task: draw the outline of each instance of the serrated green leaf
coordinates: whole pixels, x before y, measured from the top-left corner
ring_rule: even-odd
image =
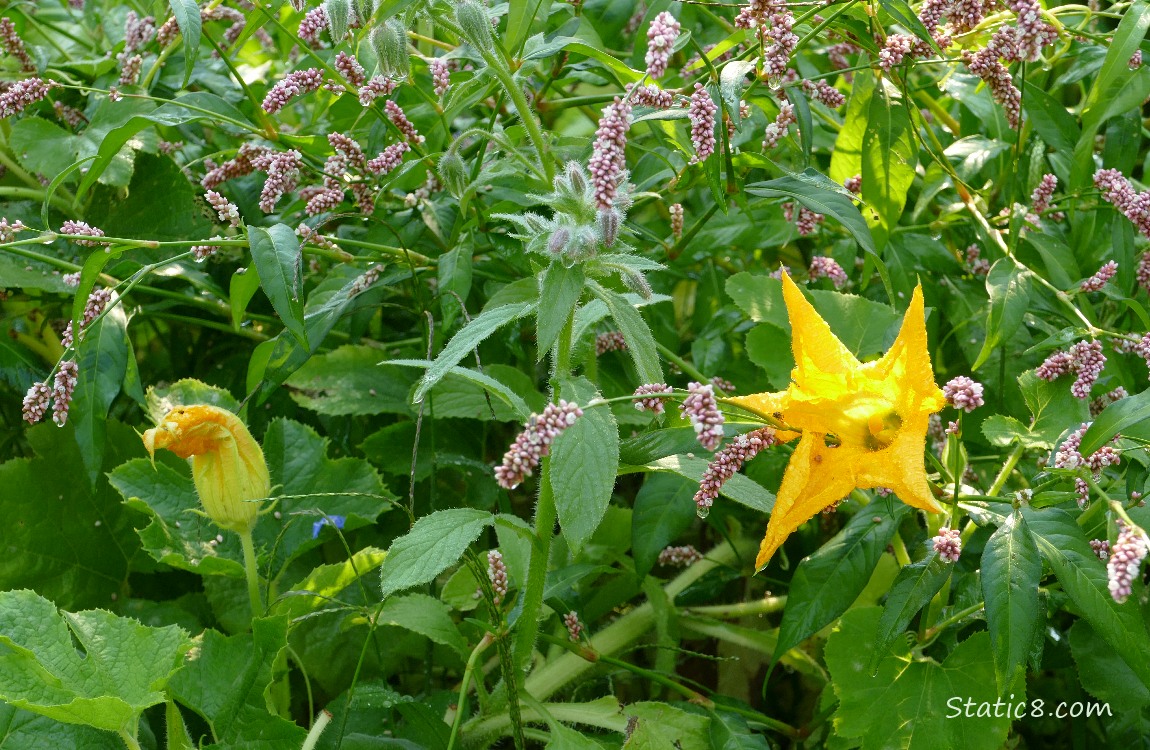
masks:
[[[12,124],[8,139],[10,147],[23,167],[34,174],[55,175],[63,171],[76,161],[79,155],[80,145],[79,137],[53,123],[38,117],[25,117]]]
[[[1032,433],[1030,429],[1013,417],[996,414],[987,418],[982,422],[981,431],[990,444],[1000,447],[1006,447],[1017,441],[1025,448],[1052,448],[1053,444]]]
[[[468,547],[495,518],[490,513],[470,508],[456,508],[435,512],[418,520],[408,533],[394,541],[388,551],[388,556],[381,568],[381,581],[382,593],[385,598],[396,592],[431,581],[446,569],[460,560]]]
[[[840,532],[817,551],[801,561],[792,579],[774,658],[776,662],[780,656],[842,615],[865,588],[881,556],[903,517],[910,513],[910,507],[901,503],[893,503],[890,512],[880,504],[873,504],[859,511]]]
[[[450,608],[441,601],[425,594],[414,593],[401,597],[394,597],[385,602],[376,619],[376,624],[396,626],[423,635],[432,641],[452,648],[461,658],[466,659],[469,651],[467,644],[450,615]]]
[[[461,245],[439,256],[437,263],[437,273],[441,312],[443,316],[443,325],[445,330],[450,328],[460,311],[460,300],[466,301],[471,288],[472,278],[472,250],[470,245]]]
[[[928,556],[917,562],[903,567],[891,585],[879,623],[869,668],[873,672],[877,669],[879,662],[889,651],[895,639],[902,633],[913,618],[937,593],[949,578],[954,566],[942,560],[932,551]]]
[[[485,309],[455,335],[434,361],[420,381],[413,395],[413,399],[417,403],[423,400],[429,390],[484,340],[501,327],[530,313],[535,307],[535,303],[524,302],[504,305],[499,307]]]
[[[1117,652],[1091,628],[1087,621],[1078,618],[1069,630],[1069,643],[1077,668],[1077,676],[1083,688],[1096,698],[1111,705],[1117,714],[1135,713],[1150,705],[1150,687],[1137,676]]]
[[[293,747],[302,743],[307,731],[294,723],[269,712],[265,694],[272,682],[274,665],[287,645],[287,617],[253,619],[251,633],[227,637],[213,630],[206,630],[199,638],[196,658],[170,682],[169,689],[176,700],[206,720],[216,742],[226,747],[253,747],[257,741],[264,747]]]
[[[568,268],[560,261],[553,261],[543,273],[540,285],[540,299],[546,300],[546,304],[539,308],[537,316],[537,361],[541,361],[552,348],[568,318],[573,312],[583,291],[584,277],[582,266],[577,264]]]
[[[770,750],[771,747],[763,735],[754,733],[741,715],[726,711],[719,707],[710,712],[711,718],[711,733],[712,749],[717,750]]]
[[[824,654],[840,704],[834,715],[834,730],[840,737],[861,740],[862,750],[896,747],[908,750],[935,750],[939,748],[962,748],[966,750],[997,750],[1005,740],[1012,721],[1008,716],[966,717],[963,710],[968,700],[976,707],[985,702],[992,706],[997,698],[989,640],[985,632],[976,633],[953,649],[942,663],[912,657],[906,642],[896,639],[893,651],[883,654],[876,677],[872,677],[864,659],[859,658],[860,646],[873,643],[881,613],[878,608],[859,608],[846,613],[828,640]],[[1012,703],[1023,700],[1023,682],[1015,688]]]
[[[1004,695],[1015,680],[1017,670],[1024,665],[1033,645],[1040,622],[1039,587],[1042,575],[1042,559],[1021,514],[1015,510],[988,540],[981,558],[981,578],[987,622],[994,656],[995,672],[999,693]]]
[[[599,526],[610,502],[619,462],[618,430],[614,417],[609,409],[599,406],[584,409],[584,414],[554,440],[550,454],[550,480],[559,521],[568,544],[577,551]],[[583,377],[563,383],[560,394],[568,401],[585,404],[598,395],[593,385]]]
[[[699,485],[678,475],[656,473],[647,477],[635,498],[632,519],[632,548],[637,576],[641,578],[647,574],[655,564],[661,551],[689,528],[696,516],[696,506],[692,499]]]
[[[261,286],[285,327],[301,345],[308,346],[307,332],[304,326],[300,276],[301,254],[298,238],[290,227],[284,224],[278,224],[268,228],[247,226],[248,236],[252,257],[258,272]]]
[[[666,750],[671,747],[683,750],[711,750],[710,735],[711,718],[705,715],[690,713],[665,703],[641,702],[626,706],[623,710],[624,716],[636,718],[632,731],[623,746],[624,750]]]
[[[60,748],[82,748],[86,750],[123,750],[124,742],[120,737],[109,732],[82,725],[62,723],[34,713],[16,708],[0,701],[0,750],[56,750]]]
[[[0,654],[0,699],[14,706],[63,722],[86,725],[110,731],[132,728],[143,710],[164,700],[163,687],[180,667],[189,643],[186,633],[178,627],[150,628],[100,609],[60,614],[52,603],[30,590],[0,592],[0,622],[4,623],[0,644],[7,646]],[[75,637],[83,653],[72,644]]]
[[[1035,544],[1076,607],[1099,635],[1116,650],[1144,684],[1150,685],[1150,663],[1144,657],[1150,650],[1150,634],[1136,602],[1129,600],[1123,604],[1117,604],[1110,595],[1105,565],[1093,552],[1081,528],[1067,511],[1057,508],[1023,508],[1022,512]]]

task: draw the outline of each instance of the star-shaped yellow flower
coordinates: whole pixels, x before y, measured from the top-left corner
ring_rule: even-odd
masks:
[[[862,364],[840,341],[786,273],[782,277],[784,299],[792,327],[792,347],[796,364],[788,390],[733,398],[731,402],[800,430],[802,434],[786,469],[755,565],[761,569],[794,529],[857,488],[887,487],[904,502],[919,509],[941,512],[942,508],[933,498],[924,467],[924,451],[929,415],[943,408],[945,397],[934,381],[928,352],[922,291],[916,287],[898,335],[890,350],[879,360]],[[794,432],[779,437],[793,440]]]

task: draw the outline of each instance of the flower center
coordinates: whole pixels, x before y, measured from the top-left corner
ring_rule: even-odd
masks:
[[[894,440],[902,423],[902,419],[888,400],[877,397],[859,397],[836,418],[832,418],[831,422],[835,428],[834,434],[844,443],[863,446],[866,450],[877,451],[888,447]]]

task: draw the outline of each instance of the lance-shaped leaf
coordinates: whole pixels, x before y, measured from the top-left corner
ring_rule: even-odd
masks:
[[[1003,695],[1014,680],[1016,670],[1024,664],[1031,650],[1040,620],[1038,587],[1042,574],[1042,559],[1021,514],[1016,511],[995,532],[985,546],[981,560],[983,594],[986,602],[986,613],[994,657],[996,677],[999,693]]]

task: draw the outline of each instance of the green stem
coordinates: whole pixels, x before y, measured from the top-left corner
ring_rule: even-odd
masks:
[[[118,733],[129,750],[141,750],[141,746],[134,735],[126,729],[120,729]]]
[[[933,639],[946,628],[979,611],[985,607],[985,602],[979,602],[979,603],[963,609],[956,612],[946,619],[926,631],[926,636],[927,640]]]
[[[301,750],[313,750],[318,742],[321,735],[332,720],[333,716],[328,710],[325,709],[320,712],[310,730],[302,746]]]
[[[782,611],[786,604],[787,596],[769,596],[761,599],[731,604],[684,607],[682,611],[689,614],[706,616],[716,618],[725,618],[734,619],[746,616],[754,616]]]
[[[657,349],[664,358],[678,366],[683,372],[701,382],[705,383],[710,382],[709,378],[691,364],[687,362],[661,343],[656,342]]]
[[[1017,464],[1024,450],[1023,445],[1019,444],[1013,448],[1001,470],[986,493],[989,496],[997,496],[1006,482],[1009,476]]]
[[[471,654],[467,662],[461,681],[457,703],[457,707],[448,743],[447,750],[455,750],[456,744],[462,725],[467,697],[472,676],[478,664],[479,658],[489,645],[494,642],[494,637],[489,633],[484,635]]]
[[[540,489],[536,507],[534,534],[522,610],[517,623],[514,651],[514,663],[517,669],[516,682],[522,683],[524,671],[530,663],[538,631],[538,619],[542,604],[548,564],[557,515],[552,488],[549,480],[550,458],[544,457],[541,463],[540,476]]]
[[[251,530],[243,532],[238,532],[240,537],[244,559],[245,574],[252,611],[252,619],[262,615],[264,611],[260,593],[257,560]]]

